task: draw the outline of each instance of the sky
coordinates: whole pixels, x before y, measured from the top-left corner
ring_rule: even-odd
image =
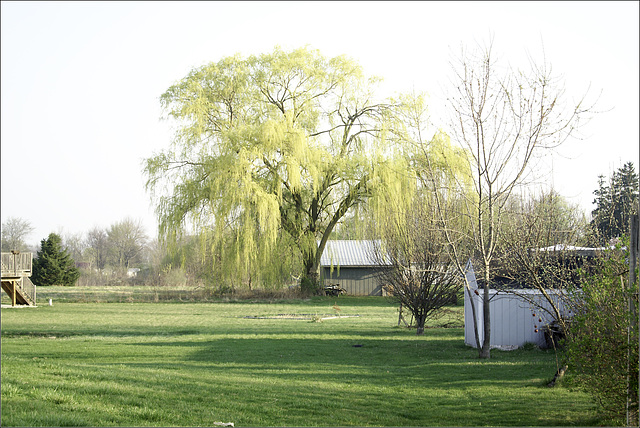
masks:
[[[493,41],[493,51],[498,59],[515,67],[527,68],[529,58],[551,64],[554,73],[564,79],[567,99],[574,102],[587,93],[599,112],[581,130],[581,139],[572,139],[542,160],[550,172],[545,183],[590,214],[599,174],[607,176],[630,160],[638,167],[639,149],[639,2],[211,2],[1,2],[1,178],[0,207],[2,222],[13,216],[29,221],[35,229],[26,241],[34,246],[52,232],[64,235],[84,233],[95,227],[105,228],[128,217],[142,222],[151,238],[157,233],[153,202],[144,187],[143,160],[168,148],[173,134],[169,123],[162,118],[159,96],[195,68],[238,53],[244,56],[271,52],[277,45],[286,50],[308,46],[329,57],[345,54],[359,63],[367,74],[385,78],[381,92],[426,92],[433,126],[444,125],[446,90],[451,81],[451,64],[463,46],[470,48]]]

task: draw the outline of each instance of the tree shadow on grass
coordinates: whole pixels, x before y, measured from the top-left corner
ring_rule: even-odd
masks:
[[[548,370],[548,364],[533,364],[526,357],[519,361],[479,361],[475,350],[467,347],[456,338],[447,338],[424,341],[390,339],[358,339],[358,348],[351,339],[309,338],[248,338],[220,338],[212,340],[166,340],[131,344],[150,349],[144,354],[154,355],[154,347],[185,348],[172,353],[181,356],[180,361],[134,362],[124,364],[128,373],[138,373],[137,382],[147,390],[161,388],[167,380],[143,373],[167,373],[180,381],[172,385],[174,396],[210,396],[214,407],[225,408],[232,406],[254,407],[255,414],[268,414],[272,405],[287,411],[286,423],[300,426],[305,420],[299,406],[306,406],[307,416],[321,412],[336,413],[334,421],[344,424],[343,413],[359,413],[360,424],[397,425],[438,425],[438,418],[449,417],[455,426],[496,424],[495,412],[506,412],[503,420],[506,425],[532,424],[540,416],[540,425],[585,424],[587,420],[565,420],[561,411],[554,410],[544,414],[535,409],[549,404],[553,396],[551,390],[541,387],[537,379]],[[376,420],[372,409],[368,420],[366,413],[373,404],[386,419]],[[122,382],[127,382],[127,373],[122,373]],[[246,424],[260,424],[256,420]],[[428,410],[433,405],[439,410]]]

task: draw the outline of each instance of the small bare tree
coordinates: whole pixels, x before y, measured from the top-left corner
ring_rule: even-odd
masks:
[[[411,207],[405,214],[406,218],[401,218],[395,215],[389,215],[385,223],[379,228],[384,237],[380,244],[375,246],[374,255],[378,265],[386,267],[379,271],[380,278],[388,288],[393,299],[412,313],[416,323],[417,335],[423,335],[426,320],[437,315],[443,307],[455,301],[457,292],[461,285],[461,279],[457,273],[447,252],[446,241],[434,215],[433,208],[427,199],[423,197],[415,200]]]
[[[584,98],[574,103],[567,101],[562,82],[551,73],[551,69],[545,62],[540,66],[532,61],[530,71],[526,73],[498,67],[493,58],[491,45],[472,54],[463,51],[458,63],[453,65],[454,75],[453,87],[448,100],[452,120],[449,129],[453,140],[465,151],[471,171],[472,191],[464,194],[465,204],[460,214],[466,217],[470,226],[467,240],[449,239],[457,235],[449,234],[448,243],[460,274],[464,275],[467,261],[473,254],[480,262],[478,269],[483,282],[483,318],[482,322],[483,338],[481,343],[477,324],[474,329],[480,358],[490,358],[491,328],[490,305],[490,289],[494,275],[492,268],[496,252],[501,242],[501,224],[506,218],[505,207],[515,189],[524,184],[534,164],[533,160],[542,153],[557,147],[574,134],[593,108],[584,104]],[[435,163],[429,161],[424,164],[427,179],[432,180]],[[416,142],[418,148],[428,152],[430,143],[419,138]],[[438,214],[443,225],[450,223],[446,213],[442,211]],[[472,253],[459,246],[460,241],[466,246],[471,241]],[[436,200],[443,192],[435,192]]]

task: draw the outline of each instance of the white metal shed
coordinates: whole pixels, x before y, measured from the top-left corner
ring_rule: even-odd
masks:
[[[490,290],[491,347],[501,349],[515,349],[522,346],[526,343],[534,343],[542,347],[546,346],[543,326],[553,321],[547,312],[530,303],[529,299],[545,308],[549,308],[549,304],[538,290],[531,289],[513,291],[504,291]],[[484,338],[482,297],[484,292],[478,286],[470,260],[467,265],[467,278],[471,287],[476,313],[476,319],[481,345]],[[476,348],[473,317],[470,298],[465,288],[464,312],[465,318],[465,344]]]

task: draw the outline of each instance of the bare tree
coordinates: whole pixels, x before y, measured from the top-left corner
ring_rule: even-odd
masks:
[[[112,258],[114,264],[122,269],[130,267],[130,263],[136,261],[140,261],[145,245],[148,239],[141,221],[137,221],[127,218],[112,225],[107,232],[108,241],[110,245],[110,250]]]
[[[107,234],[105,230],[99,227],[95,227],[87,233],[87,245],[91,250],[94,267],[99,270],[104,269],[107,259],[109,244]]]
[[[584,105],[584,97],[574,104],[567,102],[561,79],[555,78],[546,62],[540,66],[532,61],[531,70],[526,73],[498,66],[492,57],[492,46],[470,53],[463,51],[457,63],[453,64],[454,84],[448,100],[451,117],[449,131],[458,151],[442,143],[449,137],[442,132],[433,139],[425,138],[426,113],[419,96],[406,113],[408,118],[405,138],[416,159],[420,159],[418,176],[420,184],[433,192],[436,214],[448,246],[448,250],[461,277],[466,278],[465,274],[468,260],[473,258],[483,286],[482,304],[483,316],[481,326],[474,315],[474,330],[480,358],[490,358],[491,322],[489,304],[495,254],[501,242],[501,224],[507,218],[505,208],[514,191],[525,184],[537,157],[559,146],[576,132],[594,107]],[[450,197],[456,193],[463,199],[452,212]],[[471,286],[465,282],[466,293],[471,293]],[[449,175],[443,180],[443,175],[449,171],[459,171]],[[467,169],[461,167],[460,159],[464,159]],[[481,327],[483,334],[481,341],[479,332]]]
[[[556,148],[573,135],[593,108],[584,104],[584,97],[574,104],[569,104],[565,98],[565,91],[560,80],[554,76],[546,62],[540,65],[532,61],[530,71],[526,72],[501,69],[493,59],[491,45],[472,54],[463,51],[458,63],[454,65],[455,76],[454,91],[448,99],[453,115],[450,129],[453,139],[467,150],[473,174],[474,197],[466,202],[465,214],[473,221],[472,236],[475,252],[480,261],[480,269],[483,282],[483,325],[484,335],[479,354],[481,358],[490,358],[491,321],[489,306],[489,290],[493,279],[492,262],[500,242],[500,226],[505,217],[505,208],[510,196],[517,187],[523,185],[535,158],[543,151]]]
[[[24,251],[27,247],[25,240],[34,230],[30,222],[21,218],[13,217],[9,217],[6,221],[2,223],[1,240],[2,251],[9,251],[13,250]]]
[[[443,307],[456,300],[456,293],[461,285],[461,280],[447,252],[446,242],[428,199],[424,197],[415,199],[410,209],[405,214],[406,218],[401,218],[395,215],[388,215],[386,221],[379,229],[384,237],[380,244],[375,245],[374,256],[379,266],[384,266],[379,272],[379,276],[388,288],[393,299],[409,310],[415,319],[418,335],[423,334],[426,320],[437,315]]]
[[[62,235],[64,249],[66,249],[70,256],[77,262],[84,262],[85,251],[87,247],[87,242],[84,237],[84,234],[81,232],[76,234],[70,233]]]

